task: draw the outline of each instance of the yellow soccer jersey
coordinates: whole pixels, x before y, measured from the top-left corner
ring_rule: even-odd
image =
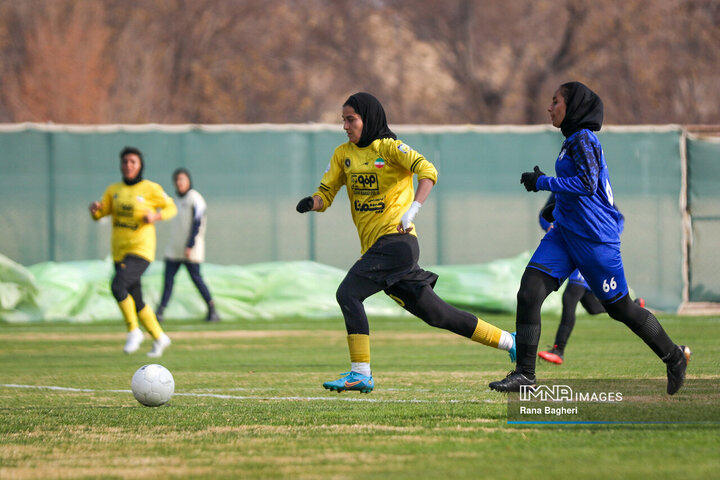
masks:
[[[107,215],[112,215],[112,225],[111,246],[113,259],[116,263],[121,260],[128,254],[133,254],[141,257],[151,262],[155,260],[156,242],[156,233],[154,224],[147,223],[143,217],[149,212],[160,211],[162,220],[166,220],[176,215],[177,210],[172,198],[166,194],[159,184],[147,180],[143,180],[134,185],[127,185],[122,182],[111,184],[106,190],[102,198],[100,209],[92,216],[96,220]]]
[[[437,172],[434,166],[420,154],[401,141],[387,138],[377,139],[365,148],[359,148],[350,141],[336,148],[328,167],[315,194],[323,199],[323,211],[331,205],[338,190],[344,185],[347,189],[352,217],[357,228],[363,254],[369,248],[383,235],[397,233],[396,229],[403,215],[410,206],[414,199],[413,174],[417,174],[419,179],[429,178],[436,184]],[[410,234],[417,235],[414,228]]]

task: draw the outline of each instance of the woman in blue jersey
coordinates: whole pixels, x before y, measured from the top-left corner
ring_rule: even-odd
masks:
[[[546,297],[553,291],[577,268],[584,277],[593,292],[600,300],[611,317],[624,323],[650,347],[666,364],[668,394],[672,395],[682,386],[690,353],[688,347],[675,345],[652,313],[633,302],[629,297],[620,250],[620,213],[614,206],[614,199],[607,166],[599,140],[593,132],[600,130],[603,119],[603,103],[599,97],[581,82],[570,82],[560,86],[553,96],[549,111],[553,126],[560,129],[566,138],[555,164],[556,177],[546,176],[536,165],[533,172],[522,173],[521,180],[527,191],[547,190],[555,193],[556,201],[553,211],[554,225],[546,234],[526,267],[517,296],[517,367],[505,379],[490,383],[490,388],[499,391],[519,391],[521,385],[535,385],[535,365],[541,326],[540,309]]]
[[[298,212],[325,211],[332,203],[336,194],[342,186],[346,187],[350,202],[352,217],[360,237],[362,257],[354,264],[338,288],[336,296],[345,320],[352,369],[337,380],[326,382],[322,386],[332,391],[357,390],[366,394],[374,389],[374,384],[370,364],[369,324],[363,305],[364,299],[382,290],[408,311],[433,326],[443,328],[489,346],[509,351],[514,360],[514,336],[470,314],[457,309],[444,302],[432,291],[438,276],[418,267],[419,249],[413,221],[437,180],[437,172],[433,164],[397,138],[388,127],[383,107],[373,95],[362,92],[349,96],[342,109],[343,126],[349,141],[336,148],[317,191],[299,202],[296,208]],[[414,192],[413,175],[418,175],[418,189]]]

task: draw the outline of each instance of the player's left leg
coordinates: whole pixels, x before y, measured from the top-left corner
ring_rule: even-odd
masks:
[[[384,290],[386,294],[392,298],[405,309],[431,326],[448,330],[482,344],[509,352],[511,360],[515,362],[515,342],[512,334],[482,320],[474,315],[451,306],[439,297],[429,284],[415,284],[407,282],[399,282]]]
[[[166,348],[170,346],[171,340],[167,334],[163,330],[159,323],[155,314],[151,307],[143,302],[140,280],[131,289],[131,295],[136,299],[139,320],[154,339],[152,349],[147,355],[149,357],[160,357]]]
[[[154,340],[152,349],[147,355],[151,357],[160,357],[162,353],[171,343],[170,339],[164,332],[158,321],[154,312],[151,307],[144,303],[141,284],[141,276],[149,265],[148,261],[142,258],[128,254],[124,260],[129,276],[131,282],[128,286],[128,293],[134,300],[138,318],[140,322],[150,334]]]
[[[164,317],[164,309],[166,308],[173,291],[174,285],[174,278],[182,262],[166,258],[164,264],[164,276],[163,291],[160,303],[156,310],[156,317],[159,322],[162,322]]]
[[[602,303],[610,316],[626,325],[650,347],[666,364],[668,382],[667,393],[671,395],[677,392],[684,382],[686,368],[690,355],[690,348],[676,345],[667,334],[654,315],[631,300],[624,271],[619,244],[597,244],[590,242],[581,242],[587,245],[579,245],[577,261],[580,269],[594,293]]]
[[[208,310],[206,321],[211,322],[215,322],[220,321],[220,318],[216,311],[214,303],[208,288],[201,275],[200,270],[200,264],[198,263],[186,261],[185,264],[192,281],[206,303]]]
[[[676,345],[667,334],[655,316],[649,311],[641,307],[630,299],[631,295],[627,294],[615,302],[605,304],[608,314],[613,318],[625,324],[651,348],[655,354],[665,362],[668,380],[667,393],[672,395],[678,391],[684,383],[685,373],[691,353],[689,347]]]

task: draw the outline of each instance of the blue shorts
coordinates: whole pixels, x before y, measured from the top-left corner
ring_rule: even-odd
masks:
[[[587,282],[583,276],[577,268],[570,275],[567,280],[569,284],[573,284],[578,285],[582,287],[587,290],[591,290]]]
[[[624,271],[620,249],[620,243],[608,243],[594,242],[580,237],[556,224],[543,238],[527,266],[537,269],[557,279],[560,285],[576,268],[584,278],[593,293],[604,303],[613,303],[629,293]]]

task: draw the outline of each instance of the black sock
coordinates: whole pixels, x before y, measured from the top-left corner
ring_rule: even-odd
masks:
[[[534,268],[526,268],[522,278],[520,288],[517,295],[517,305],[516,324],[517,360],[516,371],[534,378],[537,352],[541,329],[541,306],[547,296],[559,286],[557,280],[549,275]]]
[[[518,324],[516,337],[517,347],[517,356],[516,371],[529,376],[535,376],[535,371],[536,359],[541,328],[541,324]]]

